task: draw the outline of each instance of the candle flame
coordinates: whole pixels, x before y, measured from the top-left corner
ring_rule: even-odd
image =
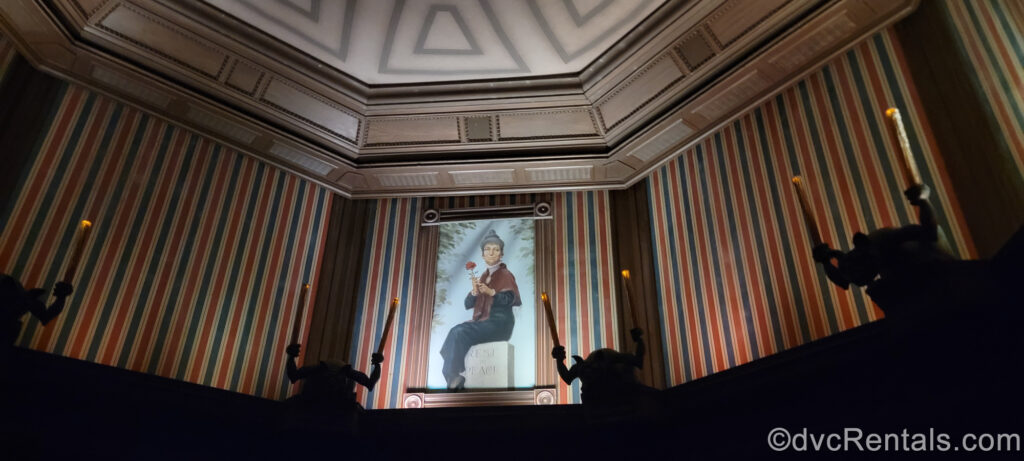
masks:
[[[898,109],[894,108],[889,108],[885,111],[885,115],[888,117],[892,117],[895,115],[894,114],[898,113]]]
[[[399,302],[399,298],[398,297],[394,297],[392,301],[392,305],[397,306],[398,302]]]
[[[622,269],[621,274],[626,280],[629,280],[630,278],[630,271],[628,270],[623,270]]]
[[[82,220],[81,222],[81,226],[83,229],[88,228],[92,226],[92,224],[90,221],[86,220]]]
[[[794,176],[792,179],[793,184],[798,185],[798,186],[801,184],[802,180],[803,179],[799,176]]]
[[[542,301],[547,302],[548,300],[548,296],[546,292],[542,292],[541,295]]]
[[[306,282],[303,286],[303,289],[307,289],[307,291],[310,287],[311,286],[307,283]]]

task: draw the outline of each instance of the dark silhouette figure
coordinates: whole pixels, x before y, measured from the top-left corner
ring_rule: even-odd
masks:
[[[573,355],[574,365],[568,369],[564,362],[566,355],[565,346],[558,346],[552,349],[552,356],[556,361],[559,375],[567,385],[577,378],[581,380],[581,399],[585,405],[611,406],[635,404],[657,390],[642,385],[637,378],[635,371],[642,368],[645,351],[645,345],[642,337],[643,329],[635,328],[629,331],[635,344],[635,354],[628,354],[605,348],[593,351],[585,360],[578,356]]]
[[[373,368],[369,376],[353,368],[350,364],[333,361],[321,361],[316,365],[297,367],[294,360],[300,353],[300,344],[291,344],[285,349],[288,356],[286,367],[287,378],[293,383],[299,380],[303,380],[301,393],[288,399],[289,409],[289,424],[294,424],[304,432],[311,430],[340,430],[344,433],[356,433],[362,408],[356,401],[355,387],[357,383],[372,391],[381,374],[380,366],[384,358],[382,354],[373,353],[371,360]]]
[[[301,345],[297,344],[290,344],[286,350],[288,357],[286,368],[288,379],[293,383],[299,380],[304,380],[301,394],[297,397],[302,400],[312,402],[341,410],[350,410],[359,405],[355,400],[355,384],[357,383],[372,391],[380,376],[380,365],[384,359],[382,354],[375,353],[370,357],[373,368],[369,376],[353,368],[350,364],[331,361],[322,361],[317,365],[297,367],[295,363],[295,358],[300,352]]]
[[[64,282],[58,282],[53,290],[56,299],[48,308],[44,303],[46,289],[36,288],[26,290],[18,280],[6,274],[0,274],[0,312],[2,312],[2,324],[0,324],[2,339],[0,346],[12,345],[16,341],[22,326],[21,319],[26,313],[30,313],[44,325],[61,313],[65,306],[66,299],[73,291],[72,285]]]
[[[867,287],[866,293],[884,310],[893,305],[890,301],[898,292],[906,293],[907,288],[921,284],[923,274],[931,272],[931,266],[957,260],[949,253],[936,221],[933,210],[928,200],[930,189],[925,185],[916,185],[907,189],[904,194],[917,209],[919,223],[896,228],[884,228],[876,230],[867,235],[859,232],[853,236],[854,249],[846,253],[830,248],[826,242],[813,248],[813,258],[823,266],[827,276],[835,285],[847,290],[850,284]]]

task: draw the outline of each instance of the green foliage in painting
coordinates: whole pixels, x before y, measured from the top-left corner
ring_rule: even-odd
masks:
[[[514,234],[518,236],[522,246],[518,249],[520,254],[516,255],[519,261],[528,261],[529,263],[525,268],[525,272],[520,277],[524,276],[533,279],[535,272],[534,256],[535,242],[535,234],[534,229],[535,221],[531,219],[522,219],[512,226]]]
[[[439,264],[437,270],[435,281],[435,306],[432,318],[432,326],[440,326],[442,322],[439,315],[440,307],[450,305],[451,301],[448,297],[448,280],[451,275],[444,269],[456,255],[454,253],[455,248],[460,244],[465,237],[467,230],[474,230],[477,226],[476,222],[458,222],[442,224],[443,230],[439,232],[438,253],[438,259],[444,261],[446,264]]]

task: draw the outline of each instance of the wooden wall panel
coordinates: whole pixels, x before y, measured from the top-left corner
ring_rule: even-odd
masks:
[[[249,96],[254,96],[266,74],[266,72],[244,61],[236,59],[231,64],[225,81],[226,85],[242,92]]]
[[[701,30],[697,30],[690,34],[678,43],[675,49],[677,53],[690,71],[695,70],[714,56],[716,53],[709,40]]]
[[[137,6],[124,2],[119,4],[98,22],[98,27],[104,30],[147,50],[208,77],[217,79],[228,62],[228,53],[224,50]]]
[[[294,83],[275,77],[271,77],[261,97],[260,101],[268,104],[307,123],[318,127],[353,144],[357,143],[360,119],[342,106]]]
[[[599,133],[590,110],[585,109],[565,110],[509,113],[498,115],[498,136],[499,140],[566,138],[584,136],[598,136]]]
[[[303,363],[314,364],[322,360],[334,360],[345,361],[350,356],[357,298],[363,274],[358,271],[363,267],[364,245],[369,230],[370,216],[374,211],[375,201],[351,200],[335,195],[332,199],[328,225],[326,232],[321,271],[317,280],[311,282],[315,287],[316,296],[310,306],[312,308],[309,333],[303,345]]]
[[[654,254],[652,246],[650,209],[647,184],[644,180],[628,189],[610,192],[612,237],[616,265],[613,269],[620,289],[616,292],[616,304],[623,307],[629,304],[627,293],[621,275],[621,270],[629,269],[631,277],[631,288],[637,305],[628,307],[632,312],[624,308],[618,310],[619,342],[626,348],[633,348],[629,330],[635,327],[643,328],[647,352],[643,368],[638,374],[645,385],[663,389],[666,385],[664,347],[662,343],[662,331],[654,264]]]
[[[683,78],[684,74],[670,57],[666,54],[653,62],[618,87],[608,96],[596,104],[596,109],[603,126],[607,130],[614,128],[625,119],[639,110],[647,103],[663,93],[671,86]]]
[[[370,118],[367,123],[367,132],[364,144],[368,147],[381,146],[415,144],[452,143],[460,143],[459,118],[453,116],[449,117],[395,118]]]
[[[707,30],[711,32],[719,47],[726,47],[765,20],[774,12],[786,4],[790,0],[730,0],[715,10],[707,22]]]

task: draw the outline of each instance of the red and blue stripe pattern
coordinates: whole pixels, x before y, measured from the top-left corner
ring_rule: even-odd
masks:
[[[810,242],[790,178],[802,174],[824,241],[848,251],[853,233],[916,222],[916,213],[903,197],[895,147],[888,140],[884,109],[891,106],[900,107],[923,179],[931,188],[939,221],[960,257],[974,256],[933,139],[929,136],[892,31],[877,34],[811,75],[713,133],[652,174],[648,183],[657,281],[668,385],[676,385],[763,357],[879,318],[881,313],[858,287],[845,292],[829,283],[812,259]]]
[[[410,337],[410,294],[414,293],[415,283],[433,283],[416,276],[414,272],[420,225],[419,220],[422,199],[416,198],[376,199],[364,253],[363,278],[358,295],[352,342],[350,362],[358,369],[367,373],[370,367],[370,355],[377,349],[391,301],[395,296],[400,300],[384,355],[381,378],[372,393],[357,385],[357,398],[365,408],[399,408],[405,389],[407,349]]]
[[[13,204],[3,211],[0,239],[0,269],[31,286],[52,287],[62,274],[79,219],[93,220],[94,227],[74,283],[75,290],[64,313],[46,327],[29,319],[19,340],[20,345],[71,357],[274,399],[285,398],[292,389],[284,378],[284,352],[302,282],[317,280],[331,194],[323,188],[103,96],[75,86],[66,86],[54,111],[49,131],[41,134],[34,160],[22,180]]]
[[[997,0],[975,0],[971,1],[948,1],[944,3],[960,42],[960,50],[973,65],[973,83],[984,96],[991,116],[1001,129],[1002,141],[1014,157],[1019,173],[1024,176],[1024,6],[1020,2]]]
[[[615,304],[616,273],[612,252],[609,191],[588,191],[556,194],[553,201],[555,272],[554,289],[549,291],[561,342],[566,348],[568,356],[579,355],[585,358],[594,350],[604,348],[619,349],[617,311],[620,307]],[[579,379],[568,386],[558,379],[559,403],[580,403]],[[572,366],[571,357],[566,364]]]

